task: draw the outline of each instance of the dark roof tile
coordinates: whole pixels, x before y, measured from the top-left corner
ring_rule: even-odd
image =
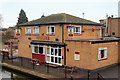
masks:
[[[58,14],[54,14],[44,17],[42,17],[38,19],[30,21],[26,23],[20,24],[19,26],[25,25],[23,26],[28,25],[39,25],[37,24],[41,25],[39,24],[45,24],[58,23],[77,23],[90,24],[99,24],[99,23],[88,20],[84,19],[74,16],[73,16],[69,14],[64,13],[60,13]]]

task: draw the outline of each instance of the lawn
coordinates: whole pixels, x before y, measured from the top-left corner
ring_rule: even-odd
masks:
[[[5,42],[0,42],[0,45],[3,45],[4,43]]]

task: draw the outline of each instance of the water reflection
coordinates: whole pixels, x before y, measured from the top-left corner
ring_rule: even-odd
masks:
[[[27,76],[23,75],[25,74],[20,74],[16,72],[9,70],[5,68],[0,68],[0,75],[1,73],[0,79],[3,79],[8,78],[9,80],[18,79],[22,79],[20,78],[25,79],[29,79],[27,78],[32,79],[31,77]]]

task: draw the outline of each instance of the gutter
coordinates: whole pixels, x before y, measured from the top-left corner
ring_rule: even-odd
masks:
[[[73,24],[86,25],[91,25],[102,26],[104,24],[101,24],[97,23],[99,24],[95,23],[97,24],[85,23],[78,23],[66,22],[59,22],[55,23],[47,23],[35,24],[26,24],[16,26],[18,27],[22,26],[20,27],[25,26],[34,26],[47,25],[60,24]]]

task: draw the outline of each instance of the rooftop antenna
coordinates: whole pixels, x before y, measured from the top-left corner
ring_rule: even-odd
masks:
[[[83,18],[84,20],[84,15],[85,13],[83,11],[82,16],[83,14]]]
[[[41,18],[46,16],[44,16],[44,11],[43,14],[41,17]]]

